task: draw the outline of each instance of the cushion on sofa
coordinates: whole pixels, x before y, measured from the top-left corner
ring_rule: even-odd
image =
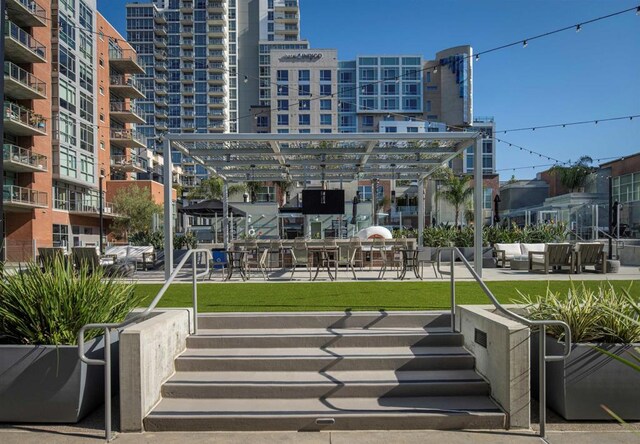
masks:
[[[516,256],[520,256],[522,254],[521,247],[519,243],[495,243],[495,250],[503,250],[505,253],[505,257],[508,259],[512,258]]]
[[[522,255],[528,255],[529,251],[540,252],[544,252],[545,250],[545,244],[543,243],[521,243],[520,246],[521,244]]]

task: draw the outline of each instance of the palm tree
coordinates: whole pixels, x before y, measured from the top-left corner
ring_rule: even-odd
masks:
[[[194,188],[188,193],[187,198],[191,200],[200,199],[206,200],[209,199],[216,199],[221,200],[223,197],[223,180],[219,177],[213,176],[201,181],[199,185]],[[237,184],[235,185],[230,185],[227,193],[232,194],[246,191],[246,186],[243,184]]]
[[[436,179],[441,181],[441,186],[436,195],[437,198],[442,198],[454,206],[455,212],[455,226],[458,226],[460,217],[460,211],[462,207],[466,206],[473,194],[473,188],[469,187],[470,176],[456,176],[451,168],[441,168],[435,175]]]
[[[584,186],[589,176],[593,171],[593,169],[590,165],[594,160],[588,156],[581,156],[578,161],[569,166],[563,166],[557,165],[551,168],[550,172],[555,175],[558,174],[560,179],[560,183],[572,192],[577,188],[580,188]]]

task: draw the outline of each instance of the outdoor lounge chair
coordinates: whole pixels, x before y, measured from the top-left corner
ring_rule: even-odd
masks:
[[[290,252],[291,254],[292,268],[291,275],[290,279],[292,279],[298,265],[304,266],[307,270],[309,274],[309,280],[313,279],[312,278],[311,268],[310,264],[309,255],[305,239],[295,239],[294,242],[293,247]]]
[[[530,251],[528,255],[529,259],[529,272],[533,271],[537,268],[542,268],[545,274],[548,274],[550,267],[557,268],[568,267],[571,273],[574,269],[574,257],[572,245],[569,243],[549,243],[545,245],[545,250],[542,252],[534,251]]]
[[[97,247],[72,247],[72,255],[74,266],[79,270],[83,265],[87,265],[90,273],[99,268],[103,268],[106,275],[111,276],[111,275],[120,274],[124,276],[130,275],[132,270],[130,268],[127,264],[117,264],[112,257],[100,257]]]
[[[580,273],[584,270],[586,266],[594,266],[595,271],[600,271],[598,268],[601,267],[601,272],[606,274],[606,254],[604,251],[604,245],[600,243],[595,242],[593,243],[576,243],[575,248],[575,259],[576,273]]]

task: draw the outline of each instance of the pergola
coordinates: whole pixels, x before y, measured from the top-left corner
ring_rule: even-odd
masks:
[[[424,180],[438,168],[470,147],[474,147],[474,200],[475,222],[475,258],[482,258],[482,141],[480,132],[422,133],[351,133],[329,134],[233,134],[193,133],[167,134],[164,139],[164,192],[165,272],[167,279],[173,269],[171,200],[172,180],[172,151],[180,151],[224,180],[224,213],[223,218],[225,246],[228,241],[228,183],[254,181],[307,181],[346,182],[368,179],[418,180],[418,187],[419,241],[421,246],[425,210]],[[481,276],[482,260],[475,260],[475,269]]]

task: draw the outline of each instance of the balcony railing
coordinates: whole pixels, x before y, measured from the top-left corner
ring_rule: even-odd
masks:
[[[14,96],[20,95],[20,98],[30,99],[39,96],[46,99],[46,83],[43,81],[37,78],[30,73],[11,62],[5,60],[4,67],[4,75],[9,78],[19,83],[30,90],[31,90],[31,93],[25,92],[26,93],[15,92]],[[7,86],[5,82],[5,90]]]
[[[14,41],[29,51],[39,59],[46,60],[46,47],[21,28],[11,21],[5,20],[5,36]],[[34,62],[33,58],[28,58],[24,59],[20,57],[20,61],[29,62]],[[7,47],[7,55],[19,56],[16,54],[10,54],[11,51]]]
[[[131,77],[127,77],[122,75],[110,75],[110,86],[129,86],[137,89],[142,92],[143,90],[141,83]]]
[[[133,49],[127,48],[117,48],[109,47],[109,61],[110,67],[122,72],[131,73],[138,73],[142,74],[146,72],[139,62],[137,53]]]
[[[46,134],[46,121],[44,117],[23,106],[11,102],[5,101],[4,106],[4,117],[5,123],[13,122],[19,124],[14,128],[9,128],[7,124],[6,131],[18,135],[23,135]],[[25,127],[24,130],[19,127]]]
[[[13,204],[19,206],[43,207],[47,207],[48,203],[48,196],[46,192],[38,191],[14,185],[3,185],[3,196],[5,205],[9,205]]]
[[[35,153],[28,149],[8,143],[4,143],[3,148],[3,158],[6,170],[13,170],[11,164],[15,164],[27,168],[25,169],[30,171],[35,170],[47,171],[48,167],[48,158],[44,155]]]
[[[7,12],[10,18],[15,21],[18,25],[27,27],[38,26],[47,26],[47,14],[45,9],[33,0],[9,0],[6,2]]]
[[[117,140],[127,140],[134,141],[145,146],[146,146],[145,138],[142,134],[135,130],[127,129],[111,129],[110,134],[112,141]]]
[[[117,168],[128,170],[136,170],[143,171],[145,170],[140,160],[136,158],[130,156],[122,155],[111,155],[111,163],[112,167]]]
[[[133,113],[139,115],[143,115],[141,107],[135,105],[130,102],[110,102],[110,112],[119,112],[124,113],[122,112]]]
[[[85,198],[81,197],[73,200],[55,199],[54,205],[56,209],[63,210],[76,213],[80,213],[92,215],[99,215],[99,204],[97,196],[89,196]],[[103,202],[103,215],[109,215],[114,214],[113,204],[109,202]]]

